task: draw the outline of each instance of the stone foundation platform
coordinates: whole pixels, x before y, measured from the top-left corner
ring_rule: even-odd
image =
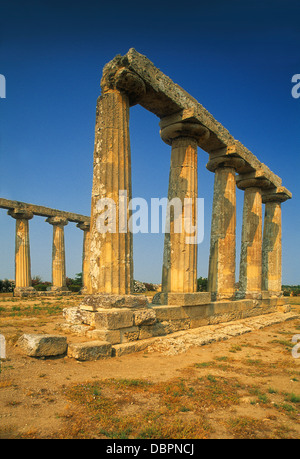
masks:
[[[66,290],[61,291],[57,290],[42,291],[38,291],[34,289],[33,290],[25,289],[20,289],[16,290],[15,288],[13,296],[17,298],[39,297],[44,297],[63,296],[67,296],[74,295],[74,292],[70,291],[64,291]]]
[[[206,301],[210,299],[209,293],[196,294],[195,298],[199,298],[195,305],[194,300],[188,301],[188,296],[181,298],[181,304],[172,304],[174,297],[168,296],[169,304],[161,304],[149,303],[147,297],[142,295],[91,295],[84,298],[79,306],[64,309],[63,314],[66,322],[60,325],[61,330],[81,336],[85,336],[88,340],[95,340],[110,343],[113,347],[113,353],[118,354],[124,345],[131,352],[147,347],[152,338],[163,337],[177,332],[190,330],[211,325],[220,324],[253,317],[275,313],[285,313],[290,311],[290,307],[286,298],[266,298],[266,293],[262,299],[246,299],[231,301]]]

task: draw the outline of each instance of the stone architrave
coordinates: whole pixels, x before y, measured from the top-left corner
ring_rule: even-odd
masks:
[[[213,204],[211,226],[211,238],[208,277],[208,291],[211,292],[212,300],[234,299],[235,293],[235,277],[236,255],[236,172],[243,168],[246,162],[243,159],[225,154],[211,153],[208,164],[207,169],[215,173]]]
[[[88,222],[83,222],[75,225],[83,231],[83,244],[82,265],[82,286],[81,293],[87,293],[88,291],[89,273],[89,258],[90,236],[90,223]]]
[[[52,257],[52,284],[51,291],[67,291],[68,289],[66,285],[66,270],[65,253],[64,230],[64,226],[68,225],[68,220],[65,218],[56,216],[58,217],[50,217],[45,220],[53,226],[53,234]]]
[[[16,296],[28,293],[35,292],[35,291],[31,284],[31,264],[30,253],[29,230],[29,220],[33,218],[33,213],[21,210],[21,209],[8,210],[8,215],[16,219],[16,227],[15,250],[15,284],[14,295]]]
[[[133,259],[132,234],[128,229],[128,223],[130,215],[129,202],[132,196],[131,175],[131,159],[129,129],[129,107],[135,103],[139,94],[145,91],[144,83],[139,77],[125,69],[116,67],[112,64],[105,67],[101,81],[102,95],[98,98],[96,118],[93,180],[91,211],[91,226],[88,293],[93,294],[99,293],[116,294],[130,294],[133,282]]]
[[[270,182],[257,171],[256,172],[245,174],[240,174],[237,178],[237,187],[244,190],[244,198],[242,236],[241,246],[240,265],[239,290],[236,297],[249,298],[261,298],[262,290],[262,189],[270,187]]]
[[[178,202],[170,206],[170,214],[167,213],[167,219],[164,246],[162,277],[162,291],[176,293],[193,293],[197,291],[197,243],[187,243],[190,238],[196,235],[195,230],[197,223],[197,149],[200,139],[207,136],[207,130],[201,125],[196,123],[182,122],[166,125],[165,121],[160,133],[162,140],[172,146],[169,180],[168,200],[171,205],[174,199],[179,199],[181,204],[178,209]],[[190,203],[188,208],[185,204],[186,198]]]
[[[291,198],[291,194],[283,187],[278,187],[278,188],[270,190],[262,195],[262,200],[265,205],[264,225],[262,251],[262,289],[269,292],[269,295],[278,297],[282,295],[281,281],[282,273],[282,243],[281,236],[282,232],[281,213],[281,203]]]

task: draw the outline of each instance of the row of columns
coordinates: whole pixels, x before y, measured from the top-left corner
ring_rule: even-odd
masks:
[[[29,236],[29,220],[33,219],[34,213],[18,209],[8,210],[8,214],[16,220],[15,255],[15,295],[33,292],[34,290],[32,286],[31,273],[30,245]],[[66,218],[59,216],[46,218],[46,221],[53,226],[52,259],[52,285],[50,290],[54,292],[62,292],[68,290],[66,283],[66,265],[65,248],[64,227],[69,223]],[[84,231],[83,244],[82,270],[83,274],[83,291],[87,291],[87,273],[88,275],[87,259],[89,251],[89,222],[83,222],[76,225]]]
[[[228,154],[226,149],[212,152],[206,168],[215,173],[208,278],[208,289],[211,293],[213,300],[260,297],[263,290],[268,291],[271,296],[280,296],[281,289],[281,203],[290,197],[284,188],[272,188],[270,181],[257,172],[247,172],[246,163],[242,158]],[[191,198],[195,201],[197,194],[197,146],[207,140],[208,134],[201,125],[188,122],[173,123],[168,126],[163,122],[164,127],[161,131],[161,136],[164,141],[172,146],[168,198],[179,197],[183,203],[185,198]],[[184,229],[179,235],[174,232],[175,221],[171,218],[170,233],[165,236],[162,282],[162,292],[171,292],[192,293],[197,291],[197,246],[184,243],[187,234]],[[239,288],[236,292],[236,186],[244,191],[244,200],[239,280]],[[262,203],[265,203],[264,229],[262,238]],[[196,225],[196,216],[193,212],[192,225]]]
[[[273,295],[280,295],[281,289],[281,202],[290,197],[284,193],[278,193],[269,181],[254,172],[250,173],[244,160],[221,150],[211,153],[207,168],[215,173],[208,282],[209,290],[214,300],[254,297],[261,294],[262,290],[267,290]],[[127,219],[130,215],[128,203],[131,198],[131,159],[129,135],[129,108],[137,102],[138,96],[132,102],[132,94],[136,91],[143,95],[143,81],[127,69],[121,69],[114,74],[104,75],[101,82],[102,92],[97,104],[91,218],[91,225],[88,293],[130,294],[132,290],[133,275],[132,236],[131,231],[119,231],[119,214],[121,205],[126,207]],[[197,147],[208,139],[209,131],[202,125],[185,121],[166,123],[166,118],[160,122],[162,139],[171,146],[171,159],[168,198],[179,197],[183,204],[185,198],[192,199],[192,204],[188,214],[192,216],[191,226],[196,225],[197,169]],[[179,217],[171,213],[170,218],[170,232],[165,234],[162,276],[162,292],[192,293],[197,291],[197,244],[186,244],[186,233],[184,229],[181,233],[174,230],[180,217],[183,229],[184,213]],[[236,244],[236,186],[244,190],[244,202],[239,287],[238,293],[235,286]],[[100,198],[112,198],[116,204],[117,232],[98,232],[97,221],[103,211],[97,204]],[[262,205],[263,201],[265,205],[264,236],[262,240]],[[119,190],[125,190],[127,198],[120,205]]]

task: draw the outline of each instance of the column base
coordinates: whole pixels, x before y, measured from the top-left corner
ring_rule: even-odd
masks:
[[[260,300],[264,298],[265,297],[261,291],[259,292],[245,292],[237,291],[235,294],[235,298],[236,300],[243,299],[249,299]],[[267,297],[268,299],[268,296]]]
[[[228,301],[236,299],[236,292],[234,291],[230,291],[232,292],[225,292],[219,293],[215,292],[211,292],[211,301]]]
[[[180,293],[164,292],[160,292],[153,296],[152,302],[153,304],[162,305],[168,305],[189,306],[198,305],[210,303],[211,299],[211,292]]]
[[[34,295],[38,292],[32,287],[30,286],[28,287],[16,287],[14,290],[14,297],[18,297]]]

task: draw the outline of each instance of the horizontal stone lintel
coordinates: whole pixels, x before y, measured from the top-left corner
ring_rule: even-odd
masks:
[[[281,185],[281,179],[277,176],[265,165],[259,161],[257,157],[240,142],[233,137],[226,128],[211,115],[200,103],[160,70],[145,56],[137,52],[135,49],[131,48],[125,56],[117,56],[105,66],[105,71],[109,73],[109,67],[114,71],[116,67],[126,68],[138,75],[144,82],[146,87],[146,91],[139,101],[139,104],[160,118],[160,125],[162,129],[171,124],[183,121],[198,123],[207,128],[210,134],[205,142],[200,147],[205,151],[210,153],[220,149],[234,149],[237,155],[246,161],[247,165],[245,170],[249,171],[254,170],[263,170],[271,184],[276,187]]]
[[[81,223],[85,222],[90,223],[90,217],[88,216],[78,214],[70,212],[63,211],[56,209],[46,207],[28,203],[2,198],[0,198],[0,208],[11,210],[15,210],[19,212],[24,212],[24,211],[33,213],[34,215],[46,217],[53,217],[58,216],[63,217],[70,221],[70,222]]]

